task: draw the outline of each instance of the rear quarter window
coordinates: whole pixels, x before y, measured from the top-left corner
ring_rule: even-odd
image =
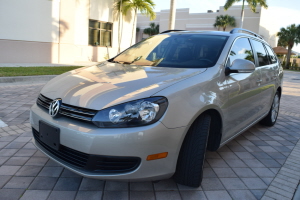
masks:
[[[268,53],[269,59],[272,64],[277,63],[277,58],[272,49],[267,45],[265,45],[266,48]]]
[[[269,59],[268,54],[267,54],[263,44],[260,42],[255,40],[251,40],[253,45],[253,47],[255,50],[257,55],[258,61],[259,66],[263,66],[271,64],[269,63]]]

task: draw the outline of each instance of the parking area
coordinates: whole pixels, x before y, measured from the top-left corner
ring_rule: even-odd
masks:
[[[172,179],[162,181],[155,183],[150,182],[136,183],[105,181],[84,178],[67,170],[50,160],[35,148],[31,141],[32,137],[29,121],[29,109],[36,99],[43,84],[0,86],[0,119],[9,126],[0,128],[0,199],[36,199],[40,200],[47,199],[63,200],[74,199],[115,199],[119,200],[126,199],[155,199],[159,200],[164,199],[170,200],[183,199],[192,200],[197,199],[250,199],[292,199],[300,178],[300,168],[295,168],[296,173],[285,166],[293,166],[293,159],[300,163],[300,155],[297,144],[300,137],[300,72],[285,72],[284,83],[280,112],[277,123],[274,127],[263,127],[258,124],[249,129],[216,152],[207,152],[204,170],[204,178],[201,186],[197,189],[176,184]]]

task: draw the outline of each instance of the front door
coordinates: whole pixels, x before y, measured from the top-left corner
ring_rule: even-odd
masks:
[[[250,124],[254,122],[258,117],[259,112],[262,108],[260,98],[261,74],[261,70],[257,67],[254,72],[250,73],[232,73],[227,76],[227,87],[228,99],[223,109],[224,113],[224,131],[222,141],[223,142],[229,139],[244,129]],[[251,61],[255,63],[253,51],[248,38],[238,38],[233,45],[228,58],[227,62],[227,66],[231,66],[235,59],[245,59]]]

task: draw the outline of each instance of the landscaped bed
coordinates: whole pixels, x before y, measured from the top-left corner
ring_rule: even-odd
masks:
[[[285,71],[289,71],[300,72],[300,70],[290,69],[284,69]]]
[[[76,69],[81,67],[83,66],[73,66],[49,67],[45,67],[39,66],[41,67],[0,67],[0,77],[20,76],[26,76],[45,75],[58,75],[68,71]]]

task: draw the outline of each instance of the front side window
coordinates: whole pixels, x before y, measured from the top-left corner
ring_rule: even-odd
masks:
[[[268,45],[265,45],[266,48],[268,52],[270,62],[273,64],[277,62],[277,59],[272,50]]]
[[[254,64],[254,57],[252,49],[249,41],[248,38],[238,38],[233,45],[228,57],[227,66],[229,66],[230,67],[234,61],[234,60],[239,59],[245,59],[253,62]]]
[[[96,21],[97,20],[89,20],[89,45],[96,46],[106,46],[111,47],[112,29],[112,23]]]
[[[146,39],[134,45],[110,61],[124,64],[135,65],[143,65],[163,67],[182,68],[202,68],[211,67],[215,65],[219,57],[228,38],[227,36],[196,34],[163,34],[161,35],[157,35]]]
[[[268,54],[266,52],[264,47],[262,43],[255,40],[252,40],[252,43],[257,55],[258,60],[259,64],[259,66],[262,66],[269,65],[269,61]]]

